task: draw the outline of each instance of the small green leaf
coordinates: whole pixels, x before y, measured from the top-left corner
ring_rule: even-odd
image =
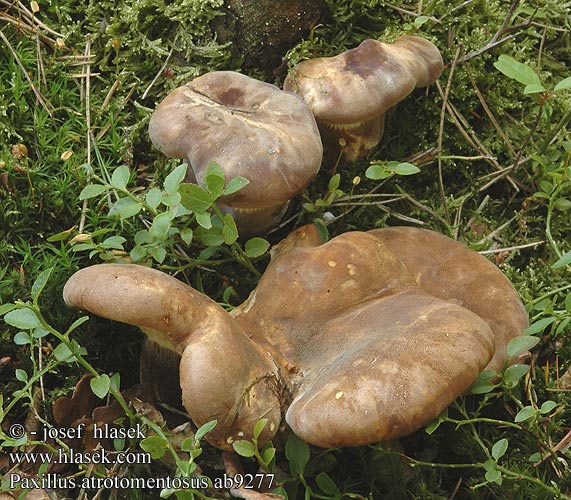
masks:
[[[549,400],[544,402],[541,406],[539,410],[540,414],[544,415],[548,414],[554,409],[558,406],[557,405],[554,401]]]
[[[36,327],[38,328],[35,328],[32,334],[32,338],[37,339],[39,339],[49,335],[49,332],[41,327]]]
[[[493,381],[497,376],[496,372],[492,370],[485,370],[479,374],[475,381],[471,384],[470,391],[474,394],[483,394],[491,392],[497,385]]]
[[[149,230],[149,234],[153,240],[157,241],[161,241],[165,239],[168,235],[172,219],[172,212],[164,212],[158,214],[153,220],[153,222]]]
[[[511,57],[506,55],[500,55],[497,62],[493,65],[501,72],[508,77],[517,81],[525,85],[541,85],[540,79],[531,67],[518,61]]]
[[[530,84],[525,87],[524,90],[524,94],[527,95],[531,94],[544,92],[546,90],[541,83],[533,83],[535,84]]]
[[[28,381],[28,375],[26,371],[22,369],[16,369],[15,372],[16,379],[24,383]]]
[[[340,183],[340,174],[336,174],[330,178],[328,185],[328,191],[334,191],[339,187]]]
[[[385,179],[393,175],[393,172],[387,168],[385,164],[373,164],[366,170],[365,175],[368,178],[372,180],[380,180]]]
[[[92,391],[95,395],[101,399],[105,398],[109,392],[110,386],[110,379],[108,375],[103,374],[93,378],[90,381],[90,386]]]
[[[224,192],[225,195],[229,195],[234,193],[242,189],[251,182],[247,179],[241,176],[237,176],[229,181],[226,185]]]
[[[505,384],[509,387],[514,387],[518,383],[520,379],[528,373],[530,368],[529,365],[519,364],[515,364],[510,366],[505,370],[504,375],[504,380]]]
[[[67,329],[66,334],[67,335],[72,332],[85,322],[89,320],[89,316],[82,316],[73,322],[71,326]]]
[[[111,185],[115,188],[121,190],[125,190],[128,183],[130,177],[130,173],[129,168],[125,165],[121,165],[114,170],[111,177]]]
[[[161,458],[165,453],[168,447],[168,441],[160,436],[150,436],[143,439],[140,443],[140,447],[151,455],[151,458],[156,459],[154,460]]]
[[[167,194],[173,194],[178,190],[179,186],[184,179],[186,175],[187,169],[188,167],[186,163],[182,163],[182,164],[175,168],[171,173],[166,176],[164,183],[164,188]]]
[[[499,440],[493,445],[491,452],[493,458],[497,461],[505,454],[508,448],[508,439],[504,438]]]
[[[123,245],[126,241],[125,237],[120,236],[116,235],[107,238],[101,243],[102,247],[107,248],[109,248],[119,250],[123,250]]]
[[[36,279],[33,284],[31,290],[31,294],[34,301],[36,301],[47,283],[51,275],[53,267],[43,271]]]
[[[268,465],[274,458],[276,453],[276,449],[272,446],[267,447],[269,448],[264,449],[264,450],[261,455],[262,455],[263,462]]]
[[[222,231],[224,241],[228,246],[235,242],[238,238],[238,231],[234,220],[231,214],[227,213],[224,217],[224,225]]]
[[[539,333],[541,333],[550,325],[557,320],[555,317],[546,317],[548,318],[543,318],[533,323],[527,328],[522,332],[526,335],[533,335]]]
[[[259,237],[255,237],[248,240],[245,245],[245,252],[248,257],[253,258],[258,257],[264,254],[269,249],[270,243],[266,240]]]
[[[109,211],[109,216],[117,216],[122,219],[126,219],[132,217],[138,213],[142,209],[142,205],[139,201],[132,199],[128,197],[123,197],[116,201],[111,207]]]
[[[403,163],[399,163],[392,168],[392,169],[396,174],[405,176],[406,175],[412,175],[417,173],[421,171],[420,170],[416,165],[409,163],[405,162]]]
[[[120,373],[115,373],[111,376],[110,381],[110,390],[112,390],[118,393],[120,390]]]
[[[72,361],[75,357],[72,352],[66,344],[62,343],[56,346],[52,353],[56,360],[61,361]]]
[[[501,471],[495,469],[494,470],[486,472],[485,477],[485,479],[489,482],[494,482],[500,485],[501,485],[502,481]]]
[[[338,496],[341,492],[331,477],[325,472],[320,472],[316,478],[316,483],[320,490],[327,495],[332,496]]]
[[[520,410],[516,415],[514,419],[516,423],[522,422],[528,420],[532,418],[536,415],[536,411],[533,407],[529,406],[526,406]]]
[[[194,439],[198,443],[206,434],[214,429],[217,424],[217,420],[213,420],[204,424],[200,427],[198,429],[195,434]]]
[[[0,316],[2,316],[16,308],[16,305],[12,303],[8,303],[0,305]]]
[[[554,88],[555,91],[565,90],[571,88],[571,77],[567,77],[556,84]]]
[[[262,419],[258,420],[255,425],[253,431],[253,438],[257,440],[265,427],[268,421],[267,417]]]
[[[159,263],[163,263],[166,257],[166,250],[164,247],[158,246],[152,248],[150,253],[154,260]]]
[[[162,202],[165,206],[172,207],[177,205],[180,204],[181,200],[181,196],[179,192],[175,192],[171,194],[166,194],[162,196]]]
[[[83,201],[84,200],[92,198],[100,195],[106,191],[107,189],[105,186],[97,184],[91,184],[84,187],[79,196],[79,200]]]
[[[137,246],[133,247],[133,248],[129,253],[130,256],[133,261],[138,262],[144,260],[147,256],[147,252],[145,248],[137,245]]]
[[[508,343],[507,350],[507,355],[511,358],[518,356],[523,353],[530,350],[538,344],[540,340],[538,337],[535,337],[526,335],[524,336],[519,336],[514,338]]]
[[[286,457],[289,461],[291,473],[296,476],[303,476],[305,469],[310,457],[310,449],[308,444],[300,439],[296,434],[291,433],[287,440],[285,449]]]
[[[32,340],[28,332],[19,332],[14,336],[13,341],[16,345],[24,345],[31,344]]]
[[[542,457],[541,453],[537,452],[529,456],[528,461],[531,462],[535,463],[540,461]]]
[[[558,269],[568,265],[571,264],[571,251],[568,251],[551,266],[554,269]]]
[[[8,324],[17,328],[26,330],[35,328],[41,326],[40,320],[39,319],[35,312],[27,308],[23,308],[9,311],[4,317],[4,321]]]
[[[205,190],[194,184],[186,183],[182,183],[179,188],[179,191],[181,195],[181,202],[184,207],[196,213],[206,212],[212,206],[212,200],[209,194]]]
[[[204,184],[211,197],[213,201],[219,198],[223,194],[224,190],[225,181],[225,177],[224,173],[219,165],[215,163],[211,163],[207,168],[206,172],[204,176]]]
[[[193,237],[193,230],[189,228],[182,228],[180,231],[180,236],[183,241],[188,245],[190,245],[192,241]]]
[[[247,457],[251,457],[255,455],[256,451],[254,444],[246,440],[238,440],[231,443],[234,449],[240,456]]]
[[[162,195],[161,190],[156,187],[154,187],[146,193],[145,197],[145,201],[148,206],[152,209],[156,209],[160,204],[162,199]]]
[[[201,242],[205,245],[211,247],[216,247],[222,245],[224,242],[224,238],[222,235],[222,229],[219,225],[214,226],[207,230],[201,227],[198,227],[195,232],[195,237]]]
[[[562,211],[566,211],[570,209],[571,209],[571,200],[570,200],[566,198],[558,198],[554,203],[554,207],[559,210]]]
[[[197,213],[196,216],[196,220],[199,225],[205,229],[209,229],[212,227],[212,223],[211,214],[207,212],[202,212],[204,213]]]

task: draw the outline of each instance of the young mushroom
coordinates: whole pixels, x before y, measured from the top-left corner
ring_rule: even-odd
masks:
[[[216,418],[219,423],[207,439],[224,450],[236,439],[251,439],[254,423],[262,418],[269,419],[259,443],[270,440],[286,422],[303,440],[321,447],[354,446],[401,437],[424,426],[465,391],[485,366],[499,367],[506,361],[506,343],[525,329],[528,319],[513,287],[500,271],[482,257],[451,239],[421,229],[401,228],[345,233],[322,245],[314,226],[303,226],[278,245],[258,285],[245,302],[229,313],[189,286],[158,271],[134,265],[103,264],[83,269],[70,278],[64,289],[65,302],[106,317],[140,326],[152,340],[180,354],[180,382],[184,405],[197,426]]]
[[[354,161],[363,157],[379,143],[384,131],[385,113],[408,95],[417,87],[425,87],[436,81],[443,69],[443,60],[437,47],[429,41],[417,36],[401,36],[393,43],[385,43],[371,39],[365,40],[357,47],[335,56],[305,60],[295,66],[284,82],[284,90],[295,92],[305,100],[316,117],[326,150],[339,152],[340,140],[344,140],[343,154],[347,161]]]
[[[149,134],[154,145],[168,156],[187,159],[190,166],[187,180],[202,184],[207,165],[215,161],[221,166],[228,180],[241,175],[249,180],[249,184],[238,192],[221,198],[219,204],[223,211],[232,213],[242,236],[263,232],[278,222],[287,208],[289,200],[304,189],[318,172],[322,158],[322,145],[314,117],[305,103],[298,96],[282,91],[274,86],[232,71],[218,71],[205,74],[174,90],[162,101],[152,115],[149,126]]]

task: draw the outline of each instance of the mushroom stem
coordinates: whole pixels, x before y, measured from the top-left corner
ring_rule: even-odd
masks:
[[[268,425],[261,437],[263,441],[271,439],[278,429],[281,421],[283,388],[278,368],[266,350],[252,341],[237,322],[223,309],[209,298],[173,277],[147,267],[135,265],[105,264],[88,267],[75,273],[66,283],[63,293],[66,303],[106,318],[138,326],[156,343],[181,355],[180,370],[180,385],[182,389],[183,404],[197,426],[215,419],[220,423],[207,437],[212,443],[223,449],[230,449],[233,439],[249,438],[256,422],[262,418],[268,418]],[[165,392],[159,387],[154,388],[159,395]],[[208,376],[217,369],[218,377]],[[165,380],[157,380],[158,387]],[[146,359],[152,361],[152,355]]]
[[[63,291],[64,299],[67,304],[89,311],[100,316],[140,327],[151,339],[160,345],[181,354],[192,335],[206,324],[213,328],[232,324],[232,320],[226,311],[213,301],[191,287],[168,275],[143,266],[118,264],[103,264],[82,269],[73,275],[66,284]]]

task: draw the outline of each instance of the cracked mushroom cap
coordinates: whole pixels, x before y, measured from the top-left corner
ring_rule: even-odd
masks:
[[[149,126],[149,134],[154,145],[168,156],[188,159],[192,172],[189,179],[202,185],[206,167],[213,162],[219,163],[228,180],[241,175],[251,182],[237,193],[220,198],[221,204],[234,213],[240,227],[240,218],[245,219],[241,226],[248,232],[260,232],[266,228],[258,227],[270,223],[274,212],[280,212],[289,199],[302,191],[316,175],[322,161],[322,145],[314,117],[304,101],[297,96],[283,91],[274,86],[232,71],[218,71],[203,75],[176,89],[163,100],[152,115]],[[248,214],[252,214],[253,222],[248,224]]]
[[[330,131],[330,139],[344,138],[349,141],[345,154],[348,160],[356,160],[377,144],[382,136],[384,127],[384,114],[418,87],[428,86],[440,76],[443,68],[443,62],[440,52],[434,44],[423,38],[409,35],[400,37],[393,43],[385,43],[371,39],[365,40],[357,47],[335,56],[311,59],[300,62],[287,77],[284,83],[284,89],[300,95],[308,104],[322,128],[322,133],[326,133],[329,127],[336,130],[337,134]]]
[[[219,448],[229,449],[234,439],[250,439],[254,423],[261,418],[269,419],[260,441],[271,439],[285,421],[303,440],[321,447],[354,446],[402,437],[426,425],[467,388],[492,359],[504,339],[522,331],[500,332],[508,323],[497,325],[493,309],[476,307],[479,299],[498,301],[493,307],[521,320],[510,325],[523,329],[522,308],[515,295],[508,294],[509,282],[498,279],[476,253],[451,240],[423,230],[406,228],[345,233],[322,245],[314,226],[303,226],[275,248],[272,260],[251,296],[230,314],[189,286],[159,272],[141,266],[105,264],[78,271],[66,284],[64,295],[66,302],[109,318],[139,325],[152,339],[181,354],[180,375],[183,403],[197,426],[216,418],[219,424],[207,438]],[[471,277],[438,271],[448,258],[472,271]],[[452,281],[461,283],[442,292],[439,288]],[[478,268],[487,278],[476,284]],[[414,261],[415,251],[429,257]],[[435,257],[433,274],[429,271],[431,255]],[[498,294],[488,291],[499,285]],[[436,244],[434,252],[425,246]]]

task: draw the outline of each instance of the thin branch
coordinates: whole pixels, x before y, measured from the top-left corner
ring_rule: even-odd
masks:
[[[441,155],[442,151],[443,140],[444,122],[448,100],[456,64],[462,48],[462,44],[459,44],[456,51],[454,58],[451,65],[450,73],[448,78],[446,87],[444,92],[440,118],[438,140],[438,148],[439,154],[437,159],[438,167],[439,188],[445,216],[448,225],[450,225],[450,217],[447,204],[443,180],[442,163],[442,159]]]
[[[86,149],[87,163],[90,169],[92,165],[91,150],[91,139],[92,135],[91,128],[90,97],[91,64],[86,64],[83,69],[83,73],[85,77],[85,108],[86,130]],[[83,202],[80,221],[78,230],[80,234],[83,233],[88,205],[88,201],[86,198]],[[90,60],[91,52],[91,38],[88,33],[86,40],[85,55],[88,62]],[[88,177],[90,175],[88,171]]]
[[[488,250],[477,252],[480,254],[485,255],[501,253],[506,252],[533,247],[546,243],[543,240],[539,241],[521,245],[495,249]]]

